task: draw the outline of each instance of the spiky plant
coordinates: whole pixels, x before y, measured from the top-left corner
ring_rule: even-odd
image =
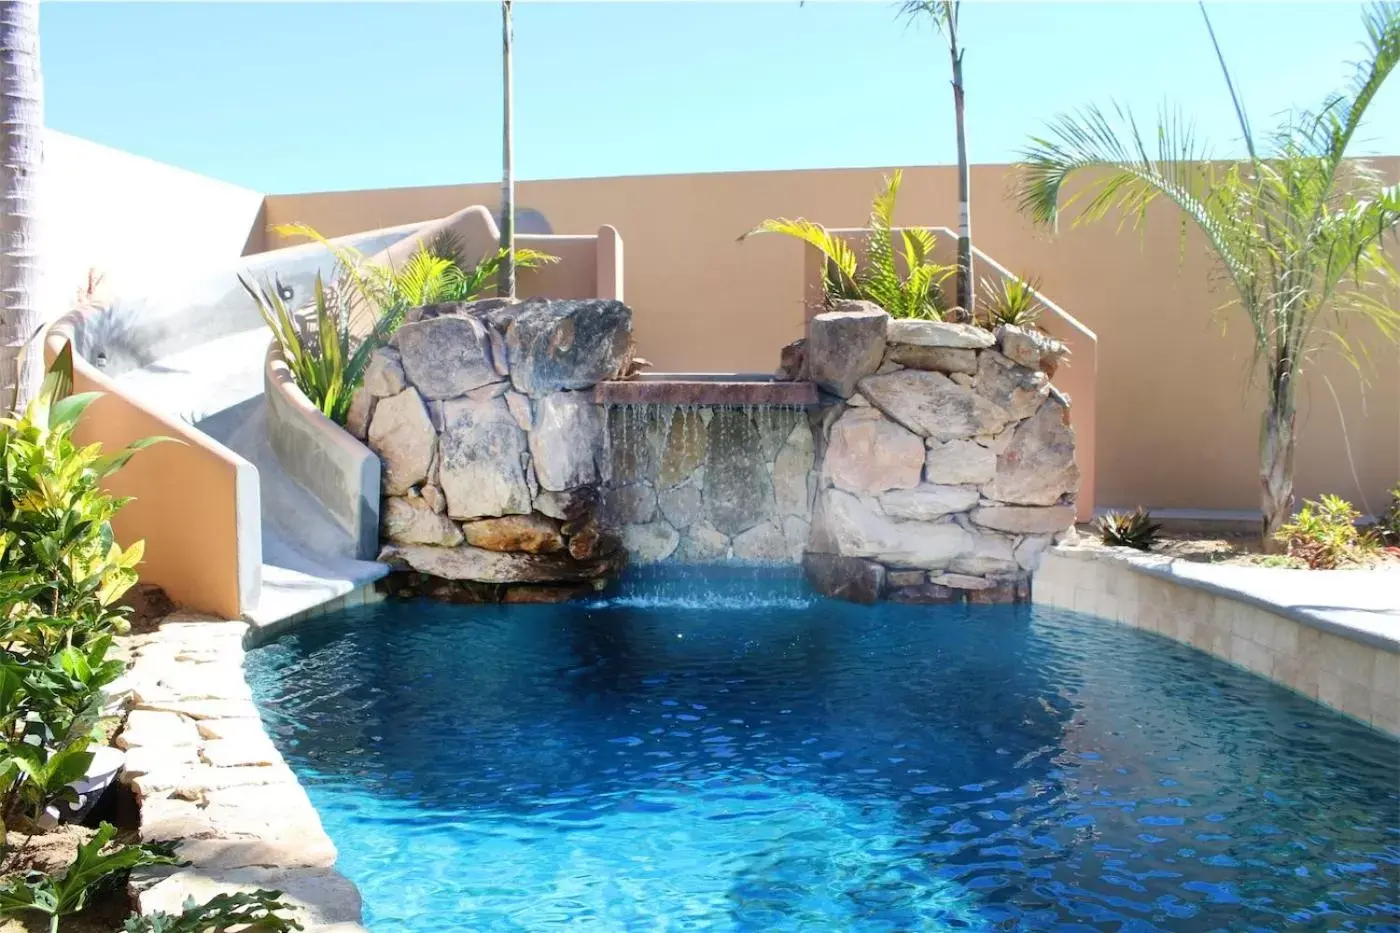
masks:
[[[1105,544],[1118,547],[1126,547],[1149,552],[1156,544],[1161,530],[1161,525],[1153,522],[1149,511],[1140,506],[1131,512],[1108,512],[1097,520],[1095,526]]]
[[[1026,279],[1007,276],[994,280],[983,278],[981,282],[982,301],[978,314],[981,321],[989,330],[1003,324],[1024,327],[1035,326],[1043,310],[1038,294],[1039,278]]]
[[[895,318],[921,318],[941,320],[944,306],[939,286],[955,271],[954,267],[934,262],[931,258],[936,241],[932,232],[925,228],[904,228],[898,231],[899,243],[893,225],[893,216],[903,172],[897,170],[885,178],[885,187],[874,199],[869,220],[866,262],[862,268],[858,263],[855,249],[842,238],[831,233],[819,224],[800,218],[793,220],[781,218],[767,220],[741,237],[741,241],[759,233],[776,233],[796,238],[818,249],[826,259],[826,274],[823,285],[827,303],[844,298],[873,301]],[[905,274],[901,275],[895,249],[901,247]]]
[[[1351,503],[1336,495],[1322,495],[1318,501],[1308,500],[1291,521],[1281,526],[1275,533],[1288,555],[1302,559],[1312,569],[1331,569],[1347,564],[1362,563],[1379,549],[1380,543],[1376,535],[1358,528],[1356,523],[1360,514]]]
[[[1326,97],[1319,109],[1287,116],[1261,150],[1217,44],[1216,50],[1249,156],[1243,163],[1215,162],[1180,115],[1164,113],[1154,131],[1144,133],[1129,112],[1116,106],[1109,113],[1094,107],[1054,119],[1045,138],[1034,138],[1024,156],[1019,185],[1019,204],[1034,220],[1053,226],[1061,215],[1063,191],[1069,179],[1083,177],[1084,185],[1064,206],[1088,198],[1078,220],[1096,220],[1111,212],[1139,224],[1155,200],[1168,200],[1202,231],[1252,330],[1254,365],[1262,364],[1267,399],[1260,432],[1263,544],[1268,552],[1281,547],[1277,532],[1292,513],[1298,387],[1306,367],[1330,334],[1350,357],[1351,351],[1339,331],[1347,315],[1369,318],[1389,347],[1400,330],[1400,312],[1367,289],[1395,282],[1382,242],[1400,226],[1400,185],[1387,185],[1371,164],[1346,157],[1368,108],[1400,59],[1400,4],[1382,3],[1369,6],[1364,15],[1366,52],[1347,91]]]

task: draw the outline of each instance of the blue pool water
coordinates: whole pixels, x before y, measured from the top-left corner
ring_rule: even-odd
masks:
[[[340,851],[339,868],[360,886],[373,933],[451,931],[776,931],[1099,930],[1400,929],[1400,745],[1268,683],[1164,639],[1089,617],[1025,607],[861,607],[811,598],[796,580],[707,575],[641,578],[616,598],[583,605],[480,607],[395,602],[324,618],[249,656],[248,667],[268,729],[307,787]]]

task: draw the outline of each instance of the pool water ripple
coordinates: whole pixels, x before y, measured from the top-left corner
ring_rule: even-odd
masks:
[[[306,786],[340,852],[339,867],[360,886],[374,933],[457,931],[908,931],[1018,929],[1400,929],[1400,745],[1263,680],[1156,636],[1079,615],[1021,607],[859,607],[807,597],[795,581],[690,577],[643,580],[616,599],[562,606],[470,607],[391,602],[318,620],[248,657],[249,672],[268,730]]]

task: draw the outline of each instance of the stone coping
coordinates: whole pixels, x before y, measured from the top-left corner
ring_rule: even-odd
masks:
[[[128,672],[109,692],[129,710],[115,744],[128,752],[121,780],[131,788],[139,805],[139,833],[142,841],[176,841],[177,854],[189,865],[146,869],[134,871],[128,886],[140,912],[177,912],[187,896],[203,901],[219,893],[240,889],[273,888],[298,908],[306,930],[321,933],[362,933],[360,896],[354,884],[334,869],[337,853],[307,795],[264,730],[243,671],[244,650],[251,631],[248,624],[179,610],[164,619],[155,632],[123,639],[133,659]]]
[[[593,388],[594,402],[605,405],[680,405],[713,406],[780,405],[810,407],[819,404],[817,387],[809,382],[780,382],[767,375],[737,374],[717,374],[651,373],[635,379],[601,382]]]
[[[1056,554],[1076,560],[1094,560],[1123,565],[1136,571],[1256,606],[1309,627],[1392,653],[1400,653],[1400,569],[1314,571],[1288,568],[1251,567],[1194,562],[1122,548],[1061,545],[1053,549]]]

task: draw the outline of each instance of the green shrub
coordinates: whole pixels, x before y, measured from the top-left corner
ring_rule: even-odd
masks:
[[[291,908],[282,898],[281,891],[257,890],[252,892],[238,892],[218,895],[204,904],[198,904],[191,898],[186,901],[180,914],[172,915],[161,912],[128,918],[123,928],[123,933],[223,933],[235,929],[243,933],[284,933],[303,929],[301,922],[279,916],[279,912],[285,912]]]
[[[1159,524],[1152,522],[1150,512],[1140,506],[1131,513],[1108,512],[1096,521],[1096,528],[1105,544],[1112,546],[1127,547],[1145,551],[1151,550],[1155,546],[1161,528]]]
[[[927,228],[905,228],[899,231],[900,244],[896,244],[893,226],[893,214],[903,172],[897,170],[886,178],[886,187],[874,200],[869,220],[866,265],[859,269],[854,248],[818,224],[802,219],[769,219],[742,236],[742,240],[759,233],[776,233],[796,238],[817,248],[826,258],[826,273],[823,284],[827,303],[845,299],[869,300],[896,318],[942,319],[944,308],[939,285],[955,272],[955,266],[936,263],[931,258],[935,244],[935,236]],[[895,252],[902,245],[905,274],[901,275]]]
[[[15,916],[30,912],[48,916],[50,933],[57,933],[61,920],[81,910],[92,893],[136,867],[180,864],[164,847],[149,845],[124,845],[105,852],[117,832],[112,825],[104,822],[93,837],[79,848],[74,860],[61,876],[46,876],[38,872],[31,872],[0,889],[0,916]]]
[[[125,502],[103,491],[101,481],[125,464],[134,452],[161,439],[143,440],[113,455],[104,455],[99,444],[79,447],[72,441],[72,430],[97,393],[72,395],[72,347],[64,347],[24,414],[0,421],[0,542],[0,832],[15,822],[36,818],[48,805],[70,793],[67,785],[83,775],[90,763],[103,688],[121,675],[125,665],[107,657],[113,634],[125,631],[126,621],[117,601],[137,580],[136,567],[144,553],[140,541],[123,550],[115,541],[110,520]]]
[[[982,300],[978,303],[978,312],[985,327],[990,330],[1004,324],[1020,327],[1034,327],[1044,309],[1038,296],[1039,278],[1026,279],[1011,277],[1003,277],[996,281],[984,277],[981,281]]]
[[[1400,547],[1400,482],[1390,490],[1388,507],[1378,521],[1379,531],[1388,543]]]
[[[363,341],[353,338],[350,327],[351,311],[348,294],[342,289],[326,290],[318,273],[314,285],[311,332],[306,336],[275,287],[267,283],[255,285],[240,276],[239,281],[255,303],[277,342],[298,387],[323,414],[340,425],[345,424],[354,392],[359,387],[373,352],[384,333],[378,329]]]
[[[1356,524],[1359,514],[1352,504],[1338,496],[1324,494],[1319,501],[1306,500],[1303,507],[1293,518],[1278,529],[1276,537],[1284,546],[1287,554],[1302,559],[1311,569],[1330,569],[1347,564],[1362,562],[1379,549],[1379,542],[1374,535],[1361,531]]]

